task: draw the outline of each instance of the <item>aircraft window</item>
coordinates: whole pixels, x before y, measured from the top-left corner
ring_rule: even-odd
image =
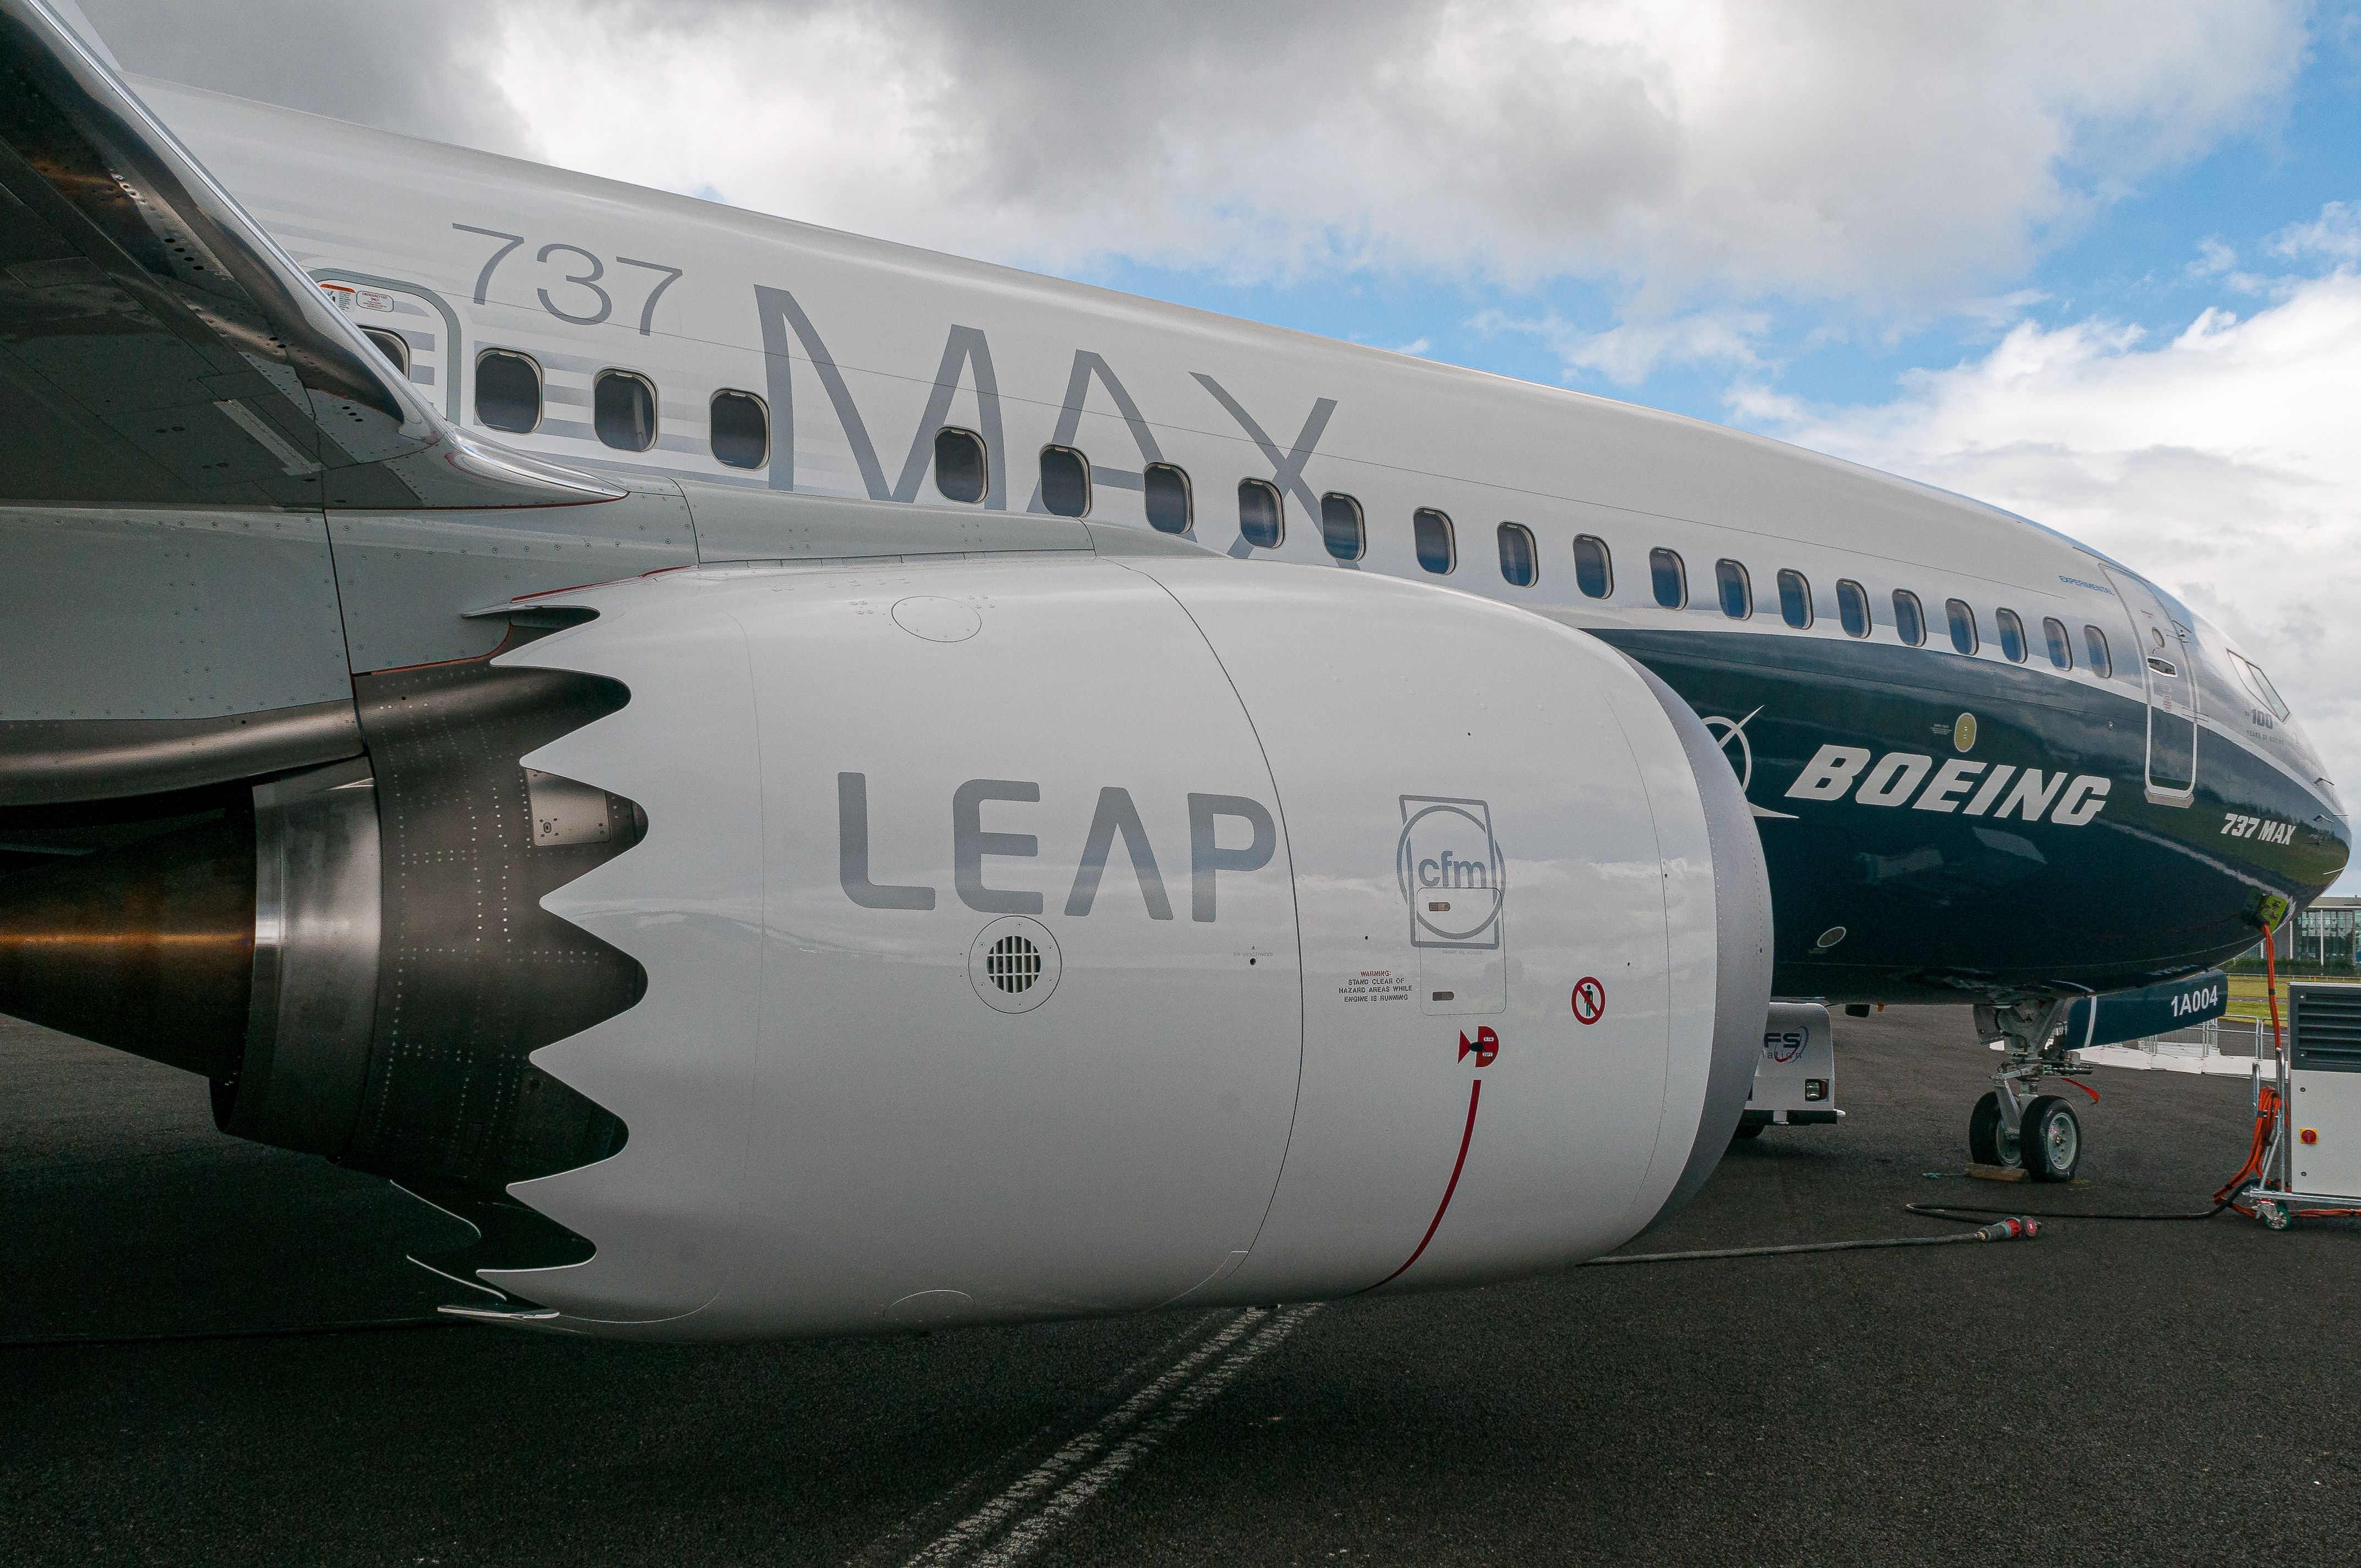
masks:
[[[1847,635],[1855,638],[1865,638],[1870,634],[1872,624],[1868,596],[1860,584],[1850,580],[1839,580],[1837,586],[1837,595],[1842,628]]]
[[[2085,625],[2085,648],[2090,667],[2095,674],[2102,678],[2111,678],[2113,672],[2112,660],[2106,637],[2102,630],[2094,626]]]
[[[644,452],[653,445],[656,431],[656,398],[653,387],[645,378],[628,371],[611,370],[600,372],[594,381],[594,427],[600,443],[620,450]]]
[[[1651,550],[1649,558],[1653,593],[1656,601],[1661,607],[1673,609],[1684,609],[1688,599],[1684,562],[1676,552],[1662,547]]]
[[[709,440],[713,457],[725,466],[745,469],[759,468],[767,461],[769,443],[768,409],[761,399],[743,391],[724,390],[715,393],[709,407]]]
[[[2062,671],[2070,671],[2073,668],[2074,659],[2071,640],[2065,625],[2054,618],[2046,618],[2043,624],[2048,657],[2055,667]]]
[[[2235,653],[2231,656],[2237,663],[2257,694],[2262,696],[2276,716],[2282,719],[2288,718],[2292,711],[2280,696],[2266,674],[2259,666]]]
[[[1753,609],[1750,580],[1745,568],[1734,560],[1723,559],[1716,565],[1717,587],[1720,607],[1726,617],[1736,620],[1750,619]]]
[[[1321,498],[1322,533],[1323,544],[1332,557],[1341,561],[1355,561],[1360,559],[1366,549],[1366,532],[1362,510],[1356,499],[1342,493],[1329,492]]]
[[[934,439],[934,483],[939,494],[954,502],[972,503],[981,501],[988,492],[988,450],[979,434],[960,427],[939,427]]]
[[[1613,586],[1611,557],[1609,547],[1604,541],[1595,536],[1578,534],[1573,542],[1577,587],[1584,596],[1595,598],[1610,598]]]
[[[1927,633],[1923,609],[1917,596],[1906,590],[1897,590],[1892,595],[1897,635],[1905,644],[1916,647],[1925,644]]]
[[[1535,541],[1530,530],[1519,523],[1504,521],[1498,528],[1498,543],[1502,576],[1510,585],[1522,587],[1532,586],[1537,579],[1538,566]]]
[[[1087,458],[1074,448],[1052,445],[1043,447],[1039,456],[1042,507],[1053,515],[1078,518],[1087,515],[1091,501],[1091,479]]]
[[[1241,480],[1238,486],[1239,527],[1242,537],[1251,545],[1267,549],[1279,547],[1284,533],[1284,507],[1282,494],[1268,481],[1249,478]]]
[[[1806,629],[1813,623],[1814,616],[1807,579],[1796,571],[1782,569],[1776,578],[1783,620],[1790,626],[1798,629]]]
[[[2028,644],[2021,620],[2012,609],[2002,608],[1995,611],[1999,639],[2004,655],[2012,663],[2026,663],[2028,653]]]
[[[364,334],[370,342],[406,378],[411,369],[410,345],[407,339],[398,333],[379,328],[362,328]]]
[[[503,350],[488,350],[478,356],[476,367],[475,402],[478,420],[491,429],[512,433],[529,433],[538,427],[542,415],[542,375],[536,363],[525,356]]]
[[[1186,533],[1193,523],[1192,494],[1186,472],[1171,464],[1157,463],[1148,465],[1144,472],[1145,506],[1148,521],[1158,531],[1176,534]]]
[[[1434,509],[1418,509],[1412,515],[1414,543],[1418,563],[1425,570],[1435,575],[1447,575],[1455,568],[1455,549],[1453,525],[1447,515]]]
[[[1964,654],[1975,654],[1980,649],[1980,631],[1973,609],[1962,600],[1953,598],[1947,601],[1947,611],[1950,639],[1956,650]]]

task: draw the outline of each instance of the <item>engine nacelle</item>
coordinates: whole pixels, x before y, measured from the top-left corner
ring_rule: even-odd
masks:
[[[1750,1080],[1769,992],[1770,901],[1752,822],[1730,771],[1697,718],[1660,684],[1596,640],[1488,600],[1342,572],[1176,555],[1117,560],[1067,555],[678,573],[543,598],[539,614],[575,623],[482,665],[397,677],[363,704],[374,777],[280,782],[258,797],[258,983],[248,1036],[219,1096],[225,1126],[384,1170],[479,1223],[479,1277],[587,1331],[669,1338],[855,1332],[1470,1284],[1577,1260],[1620,1245],[1696,1189],[1730,1141]]]

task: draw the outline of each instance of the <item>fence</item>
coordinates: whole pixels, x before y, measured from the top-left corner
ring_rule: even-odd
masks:
[[[2147,1038],[2128,1041],[2110,1049],[2139,1052],[2149,1057],[2197,1063],[2201,1071],[2203,1064],[2216,1058],[2238,1061],[2242,1068],[2257,1056],[2268,1059],[2274,1051],[2271,1026],[2268,1021],[2226,1017]]]

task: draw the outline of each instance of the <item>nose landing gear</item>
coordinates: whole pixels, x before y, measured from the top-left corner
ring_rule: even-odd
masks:
[[[2070,1059],[2059,1033],[2068,1003],[2061,1002],[2015,1003],[2007,1007],[1979,1005],[1974,1012],[1980,1038],[2003,1042],[2008,1053],[2004,1064],[1993,1076],[1994,1089],[1979,1099],[1970,1118],[1969,1141],[1971,1158],[1981,1164],[2024,1169],[2031,1179],[2046,1182],[2070,1181],[2077,1172],[2082,1146],[2078,1116],[2071,1105],[2058,1096],[2028,1093],[2044,1075],[2079,1077],[2092,1069]]]

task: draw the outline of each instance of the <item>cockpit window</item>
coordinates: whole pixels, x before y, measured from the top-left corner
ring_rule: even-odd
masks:
[[[2284,719],[2290,717],[2291,711],[2260,667],[2235,653],[2232,657],[2251,687],[2279,718]]]

